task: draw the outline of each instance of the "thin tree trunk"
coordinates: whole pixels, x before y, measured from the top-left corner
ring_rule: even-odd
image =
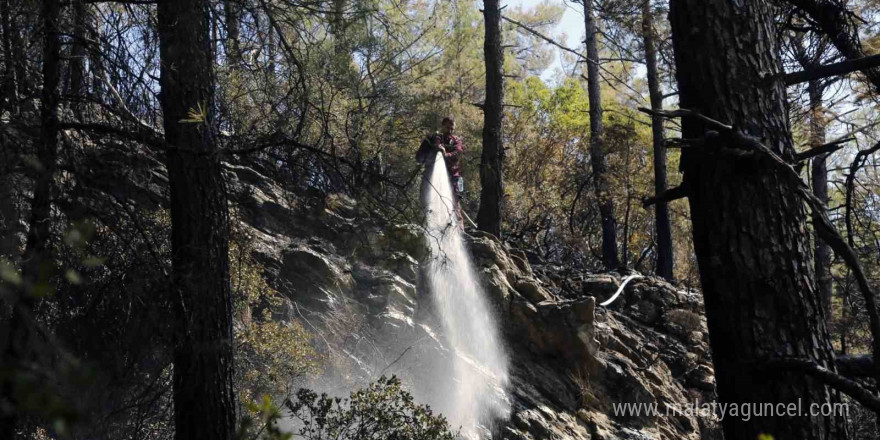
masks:
[[[12,50],[15,57],[13,63],[15,67],[18,90],[17,93],[20,98],[30,98],[32,91],[36,85],[28,75],[28,68],[26,45],[22,35],[29,22],[23,17],[29,17],[31,14],[21,14],[19,6],[19,20],[15,19],[15,14],[12,18],[12,27],[11,38]],[[12,5],[16,5],[13,1]]]
[[[59,0],[43,0],[41,15],[43,38],[43,61],[42,68],[43,84],[41,98],[41,139],[36,143],[39,166],[36,172],[26,246],[22,259],[22,288],[17,298],[13,299],[13,307],[1,362],[6,371],[14,371],[31,368],[29,359],[35,344],[32,339],[37,336],[33,328],[32,314],[37,297],[51,293],[50,279],[53,266],[50,249],[52,186],[56,167],[59,129],[58,112],[58,88],[60,84],[60,63],[61,45],[58,28],[61,6]],[[13,439],[20,417],[16,391],[15,374],[6,374],[2,386],[2,402],[5,410],[0,416],[0,438]]]
[[[88,89],[86,64],[87,66],[88,50],[86,40],[88,33],[89,14],[88,7],[84,0],[78,0],[73,3],[73,19],[74,17],[73,38],[69,65],[70,77],[70,94],[80,99],[85,99]],[[74,107],[79,114],[83,109],[82,103],[75,103]]]
[[[217,151],[212,44],[209,37],[209,2],[205,0],[159,1],[157,11],[161,64],[162,107],[166,140],[169,145],[166,160],[169,175],[172,240],[173,292],[176,305],[177,339],[173,354],[174,369],[173,388],[175,435],[178,440],[225,440],[233,438],[235,430],[235,402],[233,389],[232,310],[228,260],[229,221],[226,193]]]
[[[663,109],[663,98],[660,86],[660,78],[658,66],[658,57],[656,45],[656,35],[653,24],[653,16],[650,0],[645,0],[642,9],[642,30],[647,72],[647,78],[651,108],[654,112]],[[666,201],[658,201],[655,205],[655,225],[657,240],[657,258],[655,272],[660,276],[668,280],[673,280],[673,268],[674,252],[668,206]],[[664,122],[662,116],[655,114],[652,118],[653,155],[655,195],[659,195],[667,190],[667,171],[666,167],[667,157],[664,142]]]
[[[480,168],[480,174],[482,187],[477,222],[479,229],[501,237],[501,207],[504,195],[503,180],[504,149],[502,142],[503,92],[503,55],[501,25],[501,14],[498,0],[484,0],[485,34],[484,47],[486,66],[486,99],[484,107],[484,125],[482,135],[483,145]]]
[[[815,254],[815,267],[817,287],[825,313],[826,319],[830,320],[831,314],[832,288],[830,268],[832,255],[831,248],[814,232]],[[826,124],[822,104],[822,89],[818,81],[811,81],[808,86],[808,91],[810,103],[810,147],[816,147],[824,144],[826,135],[825,130]],[[812,159],[811,169],[812,188],[815,195],[826,207],[829,201],[827,171],[826,163],[827,155],[820,155]]]
[[[104,82],[106,78],[106,73],[102,47],[101,48],[102,40],[100,32],[97,26],[95,15],[89,14],[87,17],[86,27],[87,35],[94,44],[89,45],[89,68],[92,80],[91,89],[89,92],[90,97],[101,103],[106,95],[106,88]]]
[[[226,34],[226,43],[225,48],[228,65],[235,66],[240,65],[241,59],[241,53],[239,41],[240,39],[240,8],[238,4],[238,0],[228,0],[224,2]]]
[[[4,69],[0,85],[0,111],[7,108],[13,109],[17,106],[18,100],[18,90],[15,65],[15,55],[13,51],[12,41],[13,41],[12,33],[18,30],[13,30],[9,0],[0,0],[0,31],[2,31],[2,46],[4,65]]]
[[[796,188],[789,185],[778,169],[762,161],[725,153],[736,147],[722,138],[709,138],[704,146],[682,151],[681,167],[691,206],[694,243],[706,307],[719,402],[800,403],[804,409],[813,404],[838,403],[840,396],[806,375],[782,371],[771,374],[761,366],[780,355],[808,359],[834,372],[833,352],[813,279],[813,269],[805,208]],[[780,80],[769,82],[764,79],[781,72],[771,5],[761,0],[671,0],[670,12],[681,107],[700,111],[707,116],[731,124],[758,138],[783,158],[793,158],[794,151],[785,108],[785,87]],[[765,433],[777,439],[846,439],[842,416],[811,416],[808,411],[792,416],[754,417],[747,421],[737,417],[725,417],[722,422],[726,439],[754,439]],[[706,134],[704,125],[695,117],[682,120],[683,138],[700,138]]]
[[[334,38],[334,52],[337,57],[343,56],[348,57],[348,53],[345,34],[346,26],[344,12],[347,4],[347,0],[333,0],[333,4],[331,28],[331,32]]]
[[[587,74],[590,127],[590,155],[593,172],[594,189],[599,207],[602,227],[602,255],[604,267],[608,269],[615,269],[619,266],[616,231],[616,223],[613,200],[610,193],[610,183],[608,173],[608,164],[605,156],[603,114],[598,62],[597,28],[594,15],[592,0],[583,0],[586,32]]]

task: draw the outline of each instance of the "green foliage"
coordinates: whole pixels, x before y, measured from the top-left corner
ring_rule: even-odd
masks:
[[[247,414],[241,419],[236,437],[239,440],[261,439],[262,440],[288,440],[293,437],[293,433],[283,432],[278,426],[283,417],[282,411],[277,405],[273,404],[271,398],[263,395],[263,399],[258,403],[252,402],[247,403]]]
[[[288,394],[291,382],[298,377],[319,372],[322,358],[311,345],[312,335],[297,321],[286,321],[273,318],[273,311],[283,305],[284,298],[265,281],[262,269],[252,258],[252,250],[248,239],[238,232],[230,247],[230,277],[234,292],[234,307],[236,315],[235,336],[236,343],[237,381],[236,386],[240,402],[251,402],[259,396],[281,397]],[[250,406],[246,406],[246,410],[255,418],[258,413]]]
[[[338,439],[343,440],[381,439],[386,440],[453,440],[454,436],[445,418],[439,415],[434,415],[429,407],[415,403],[411,394],[404,390],[396,377],[383,377],[368,387],[354,392],[346,399],[328,397],[326,394],[318,395],[314,392],[306,389],[301,389],[297,392],[294,400],[286,400],[285,405],[292,415],[295,422],[300,424],[296,431],[297,438],[312,440]]]

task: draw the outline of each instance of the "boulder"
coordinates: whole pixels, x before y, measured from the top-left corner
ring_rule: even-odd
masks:
[[[614,294],[620,286],[620,280],[614,276],[609,274],[597,274],[586,276],[581,282],[583,296],[593,296],[602,301],[608,298]]]
[[[591,297],[575,300],[566,300],[560,301],[548,300],[535,304],[516,294],[511,300],[510,313],[511,329],[522,341],[527,348],[537,355],[553,359],[563,360],[562,366],[573,371],[579,370],[592,371],[595,366],[598,345],[594,335],[595,299]]]
[[[429,250],[424,234],[424,230],[416,225],[410,224],[396,224],[388,227],[379,237],[378,244],[384,249],[394,251],[403,252],[409,255],[417,261],[422,261],[428,256]]]
[[[517,292],[530,301],[534,303],[539,303],[553,299],[552,295],[538,283],[538,281],[533,278],[521,277],[516,282],[514,287]]]

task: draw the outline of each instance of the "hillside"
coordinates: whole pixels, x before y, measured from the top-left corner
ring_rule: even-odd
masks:
[[[714,383],[700,293],[680,291],[664,281],[651,277],[633,280],[609,310],[595,305],[615,292],[621,280],[617,274],[564,274],[562,268],[530,263],[524,252],[511,249],[490,235],[474,232],[468,238],[469,246],[500,320],[512,362],[511,380],[507,392],[513,410],[510,419],[497,429],[510,439],[583,439],[720,438],[715,419],[687,414],[659,417],[614,415],[613,404],[623,402],[678,405],[714,401]],[[288,194],[252,168],[242,165],[228,167],[244,225],[255,240],[257,256],[266,269],[265,276],[287,299],[274,313],[277,319],[304,321],[317,336],[321,349],[331,354],[327,374],[338,390],[361,385],[383,373],[416,379],[431,351],[445,351],[439,329],[431,317],[431,299],[419,273],[428,253],[421,228],[414,224],[387,224],[345,196],[333,195],[306,203]]]

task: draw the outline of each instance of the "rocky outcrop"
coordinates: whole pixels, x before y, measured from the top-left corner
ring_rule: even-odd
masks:
[[[526,254],[510,248],[490,235],[474,232],[467,238],[472,257],[500,321],[512,361],[508,393],[511,404],[510,418],[493,429],[503,439],[678,439],[721,438],[716,419],[687,412],[667,414],[666,405],[679,408],[714,399],[714,380],[709,356],[706,326],[699,293],[682,291],[661,280],[649,277],[631,281],[622,295],[608,309],[597,305],[616,291],[622,282],[619,274],[573,274],[559,267],[530,264]],[[254,238],[269,281],[288,298],[287,311],[278,316],[304,321],[319,335],[330,357],[335,378],[343,377],[354,383],[404,368],[418,368],[418,357],[428,351],[444,351],[438,327],[430,318],[430,298],[419,276],[428,251],[421,226],[409,224],[386,224],[362,211],[354,201],[338,194],[311,204],[292,200],[255,170],[245,167],[229,167],[241,219]],[[648,414],[649,407],[640,407],[640,413],[622,411],[621,404],[656,405],[657,414]]]

